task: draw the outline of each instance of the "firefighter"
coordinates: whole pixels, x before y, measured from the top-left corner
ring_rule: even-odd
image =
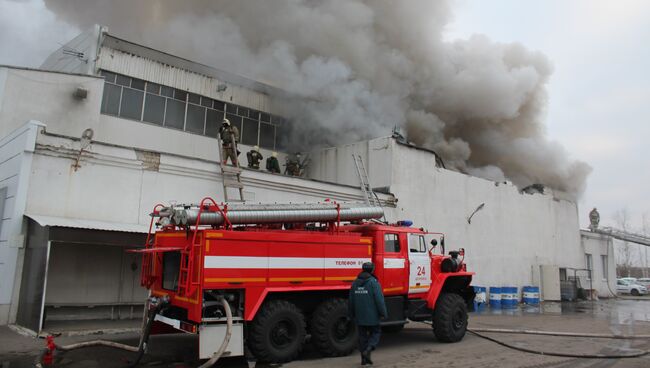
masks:
[[[387,317],[387,312],[381,287],[377,279],[373,274],[375,267],[372,262],[367,262],[362,265],[362,271],[352,285],[350,290],[348,306],[349,310],[349,317],[357,324],[359,336],[359,348],[361,355],[361,365],[373,364],[371,357],[371,353],[378,345],[381,333],[380,319]]]
[[[223,164],[227,164],[228,157],[231,161],[233,166],[238,166],[238,161],[237,157],[238,155],[237,146],[239,139],[239,132],[237,127],[231,125],[230,121],[227,118],[222,121],[222,125],[219,130],[220,137],[222,141],[222,150],[221,155]]]
[[[589,215],[590,223],[590,227],[593,231],[594,230],[598,228],[600,219],[600,215],[597,209],[595,207],[590,211]]]
[[[277,157],[277,152],[272,152],[272,153],[271,157],[268,157],[266,161],[266,170],[267,170],[272,173],[281,173],[280,165],[278,160]]]
[[[259,151],[259,146],[254,146],[248,153],[247,151],[248,168],[259,170],[260,166],[260,162],[263,158],[262,154]]]
[[[296,152],[295,154],[287,156],[286,161],[286,165],[285,174],[287,173],[292,176],[301,176],[302,167],[301,158],[301,152]]]

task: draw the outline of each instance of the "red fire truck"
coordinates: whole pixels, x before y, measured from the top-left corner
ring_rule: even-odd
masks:
[[[143,253],[142,285],[150,289],[150,304],[156,306],[151,334],[160,333],[169,328],[199,334],[199,356],[203,359],[212,357],[222,344],[229,356],[244,355],[245,348],[261,362],[288,362],[298,357],[308,336],[324,356],[340,356],[350,354],[357,345],[356,327],[347,317],[347,299],[350,287],[365,262],[372,261],[376,266],[376,274],[384,293],[389,316],[381,323],[385,332],[397,332],[409,321],[431,321],[436,339],[445,342],[456,342],[463,338],[467,325],[467,310],[473,306],[474,291],[470,284],[473,273],[466,271],[462,250],[444,255],[444,235],[413,227],[406,221],[390,224],[377,220],[384,216],[381,207],[331,203],[295,205],[220,205],[207,197],[199,205],[167,207],[157,206],[151,216],[161,227],[148,237]]]

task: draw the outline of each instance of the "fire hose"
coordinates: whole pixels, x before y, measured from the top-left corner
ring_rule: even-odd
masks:
[[[53,353],[57,350],[63,352],[89,347],[98,346],[102,346],[124,350],[137,353],[135,360],[128,367],[136,367],[146,350],[152,325],[156,314],[166,305],[167,301],[161,300],[153,309],[149,309],[148,314],[147,322],[143,327],[141,337],[138,346],[134,346],[105,340],[96,340],[65,345],[59,345],[55,343],[52,336],[47,336],[47,343],[48,347],[41,352],[37,357],[35,363],[35,368],[43,368],[43,364],[48,365],[53,363]]]
[[[650,338],[650,335],[624,335],[604,334],[582,333],[546,331],[532,330],[504,329],[479,328],[473,329],[468,329],[467,331],[476,336],[514,350],[533,354],[560,357],[573,358],[600,359],[620,359],[641,357],[650,354],[650,350],[640,350],[627,354],[582,354],[564,353],[544,351],[530,349],[514,345],[495,338],[484,335],[483,333],[499,333],[549,336],[564,337],[598,338],[611,339],[622,339],[626,340],[645,339]],[[426,324],[433,325],[428,321],[421,321]]]
[[[98,346],[102,346],[124,350],[138,353],[135,359],[128,367],[136,367],[146,351],[152,324],[157,313],[162,309],[166,302],[162,301],[153,309],[149,311],[147,321],[143,328],[140,340],[138,346],[133,346],[115,342],[103,340],[96,340],[66,345],[59,345],[55,344],[52,337],[48,335],[48,348],[44,349],[42,353],[38,355],[35,364],[35,368],[43,368],[43,364],[52,364],[52,353],[56,350],[64,352],[89,347]],[[224,353],[229,343],[232,333],[232,312],[228,302],[221,296],[217,299],[221,302],[226,314],[226,333],[223,341],[221,345],[211,358],[198,368],[208,368],[213,366],[220,358]]]

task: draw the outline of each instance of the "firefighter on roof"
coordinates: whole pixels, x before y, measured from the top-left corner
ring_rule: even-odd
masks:
[[[222,120],[222,125],[219,131],[220,137],[222,141],[222,150],[221,154],[222,162],[226,164],[229,157],[233,166],[238,166],[237,158],[238,154],[237,150],[237,146],[239,139],[239,132],[237,127],[231,125],[230,121],[227,119]]]
[[[348,304],[349,312],[349,316],[357,324],[359,336],[359,349],[361,353],[361,365],[373,364],[371,357],[371,353],[378,345],[381,333],[380,319],[387,317],[387,312],[381,287],[378,281],[374,275],[374,263],[367,262],[362,265],[362,271],[352,285],[350,291]]]
[[[600,217],[599,213],[595,207],[591,210],[589,214],[590,224],[590,228],[593,229],[597,229],[599,225]]]
[[[286,161],[286,165],[285,174],[293,176],[301,176],[302,167],[301,158],[301,152],[296,152],[295,154],[287,156]]]
[[[271,157],[268,157],[266,161],[266,170],[273,173],[278,173],[278,175],[281,171],[279,162],[277,158],[277,152],[272,152],[272,153]]]
[[[259,170],[260,166],[260,162],[263,158],[262,154],[259,151],[259,146],[254,146],[248,153],[247,151],[248,168],[256,169]]]

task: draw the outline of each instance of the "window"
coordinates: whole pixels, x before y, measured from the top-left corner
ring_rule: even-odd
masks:
[[[258,144],[258,126],[259,124],[257,120],[253,120],[248,118],[243,118],[243,127],[241,133],[241,142],[246,145],[250,145],[252,146]]]
[[[165,99],[166,98],[148,93],[146,95],[143,119],[144,121],[157,124],[159,125],[163,125],[165,109]]]
[[[237,105],[233,104],[229,104],[228,103],[226,112],[230,113],[231,114],[237,114]]]
[[[427,252],[427,247],[426,247],[424,238],[422,235],[414,234],[410,234],[409,237],[409,251],[412,252],[423,253]]]
[[[259,146],[264,148],[271,149],[275,149],[274,145],[275,139],[275,126],[270,124],[260,123],[260,132],[259,136],[260,136]]]
[[[397,234],[385,234],[384,245],[384,251],[388,253],[399,253],[401,249],[400,246],[399,242],[399,238]]]
[[[142,105],[144,96],[142,91],[137,90],[129,88],[123,88],[122,95],[120,111],[119,116],[131,119],[140,120],[142,116]]]
[[[150,93],[159,94],[160,94],[160,85],[154,83],[148,82],[147,81],[146,91]]]
[[[145,81],[133,78],[132,80],[131,87],[135,89],[142,90],[146,89],[145,88]]]
[[[185,108],[186,104],[178,100],[168,99],[166,108],[165,117],[165,126],[182,130],[184,126]]]
[[[131,78],[123,75],[117,75],[116,82],[118,84],[124,86],[130,86],[131,80]]]
[[[174,89],[174,98],[181,101],[186,101],[187,99],[187,92],[178,89]]]
[[[200,106],[191,104],[188,104],[187,110],[187,114],[186,125],[185,130],[191,132],[199,134],[204,134],[205,116],[206,111],[205,107]]]
[[[589,273],[589,278],[591,278],[591,274],[593,269],[592,264],[592,255],[590,254],[586,254],[586,268],[591,271]]]
[[[199,104],[200,104],[201,98],[201,96],[191,93],[189,93],[188,100],[190,103]]]
[[[206,116],[206,128],[205,135],[217,138],[219,130],[224,117],[224,113],[216,110],[208,109]]]
[[[168,290],[177,290],[178,286],[178,278],[180,267],[180,263],[181,259],[180,252],[174,252],[167,252],[163,253],[163,261],[162,284],[162,288]]]
[[[116,75],[116,74],[105,71],[101,71],[101,75],[104,77],[106,82],[115,83]]]
[[[121,95],[121,87],[113,84],[105,83],[104,88],[104,93],[101,108],[101,112],[105,114],[114,115],[118,115]]]
[[[101,113],[121,117],[217,138],[224,115],[230,120],[233,126],[239,129],[241,142],[247,145],[258,145],[267,149],[283,149],[290,137],[285,134],[289,121],[281,117],[232,103],[227,103],[186,91],[131,77],[101,70],[100,74],[105,78],[103,98],[101,105]],[[278,143],[275,138],[283,140]]]
[[[213,100],[209,98],[205,97],[201,97],[201,105],[205,107],[212,108],[213,106]]]
[[[608,280],[608,259],[607,255],[601,255],[602,271],[602,279],[607,280]]]

